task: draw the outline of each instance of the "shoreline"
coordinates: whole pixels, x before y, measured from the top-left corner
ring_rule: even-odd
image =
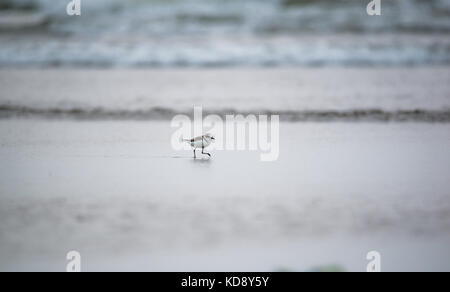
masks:
[[[387,123],[391,122],[398,123],[412,122],[423,123],[450,123],[450,110],[423,110],[419,109],[411,110],[384,111],[379,109],[359,109],[338,111],[280,111],[256,110],[249,112],[243,112],[233,109],[225,109],[216,111],[210,110],[203,111],[204,116],[214,115],[224,119],[230,115],[232,116],[241,115],[245,117],[262,115],[267,116],[278,115],[281,122],[289,122],[293,123],[306,122],[364,122]],[[0,105],[0,120],[13,119],[41,119],[46,120],[103,121],[167,121],[178,115],[183,115],[193,119],[193,110],[189,112],[176,111],[169,108],[156,107],[145,110],[122,110],[84,109],[80,108],[62,109],[53,108],[43,109],[5,105]]]
[[[0,87],[6,89],[0,93],[0,118],[35,118],[95,120],[169,120],[178,113],[191,114],[194,105],[202,105],[205,112],[221,115],[236,114],[280,113],[282,120],[298,122],[309,121],[357,121],[401,122],[406,121],[431,122],[450,122],[449,80],[450,66],[440,67],[397,68],[318,68],[226,69],[110,70],[55,70],[51,69],[39,70],[0,70]]]

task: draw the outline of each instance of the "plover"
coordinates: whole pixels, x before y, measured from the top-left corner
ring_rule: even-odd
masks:
[[[211,158],[211,153],[204,152],[204,149],[210,145],[215,139],[212,135],[208,134],[201,136],[191,139],[182,139],[183,142],[187,142],[193,149],[194,155],[194,160],[196,157],[196,150],[198,149],[202,149],[202,154],[207,155]]]

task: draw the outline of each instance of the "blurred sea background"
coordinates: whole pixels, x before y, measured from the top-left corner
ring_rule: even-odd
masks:
[[[37,0],[0,0],[0,68],[9,70],[0,80],[0,85],[9,89],[0,95],[0,117],[30,116],[108,119],[170,119],[178,113],[190,114],[194,103],[203,105],[206,111],[224,116],[228,113],[254,113],[279,114],[284,121],[336,120],[417,121],[450,122],[449,78],[447,69],[450,62],[450,0],[382,0],[382,16],[367,16],[367,0],[128,0],[81,0],[82,16],[67,16],[66,9],[67,1]],[[73,70],[69,72],[25,74],[19,69],[39,70],[44,69]],[[119,74],[120,70],[141,70],[141,73]],[[104,70],[96,73],[81,72],[72,69]],[[41,93],[30,95],[30,88]],[[143,71],[156,70],[153,74]]]
[[[372,65],[376,66],[417,65],[448,65],[450,61],[450,0],[382,0],[382,17],[369,17],[366,12],[367,0],[134,0],[82,0],[82,17],[69,17],[65,14],[68,1],[40,0],[0,0],[0,66],[78,67],[197,67],[250,66],[353,66]]]

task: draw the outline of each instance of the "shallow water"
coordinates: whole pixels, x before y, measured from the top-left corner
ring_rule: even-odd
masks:
[[[280,69],[240,69],[128,70],[0,70],[0,87],[6,89],[0,92],[0,119],[18,117],[29,118],[91,120],[171,120],[178,112],[192,116],[194,105],[202,106],[205,114],[215,113],[223,116],[229,114],[278,114],[283,121],[336,121],[359,122],[363,121],[386,122],[450,122],[450,70],[445,67],[423,67],[419,68],[364,68]]]

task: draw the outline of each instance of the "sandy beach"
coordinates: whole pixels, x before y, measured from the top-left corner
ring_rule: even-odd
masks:
[[[383,270],[450,270],[450,202],[449,198],[450,176],[450,123],[281,123],[280,128],[280,160],[270,163],[260,162],[257,152],[216,151],[211,159],[193,160],[190,152],[173,152],[169,142],[171,127],[165,121],[86,121],[31,119],[8,119],[0,121],[0,259],[0,270],[15,271],[43,270],[60,271],[65,269],[67,251],[75,249],[81,252],[84,270],[93,271],[139,270],[156,271],[275,271],[279,270],[306,271],[317,267],[334,265],[345,271],[365,271],[367,251],[378,250],[383,254]]]

